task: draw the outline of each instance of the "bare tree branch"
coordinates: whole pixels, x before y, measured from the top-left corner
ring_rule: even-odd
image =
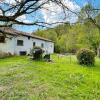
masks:
[[[33,16],[35,12],[36,14],[39,10],[44,9],[50,10],[48,8],[44,7],[46,4],[53,3],[58,6],[62,9],[64,15],[63,17],[65,20],[68,16],[67,14],[66,16],[66,11],[72,12],[70,13],[77,15],[75,16],[80,16],[79,12],[78,11],[74,11],[69,8],[65,3],[64,0],[14,0],[14,2],[10,3],[12,2],[8,3],[10,2],[4,2],[4,0],[1,4],[0,9],[2,13],[1,15],[0,13],[0,27],[8,27],[14,25],[26,25],[30,26],[31,25],[35,25],[44,27],[47,26],[51,26],[53,24],[57,25],[55,24],[59,23],[57,24],[64,23],[64,21],[60,22],[51,23],[41,22],[38,18],[38,20],[31,20],[30,24],[29,22],[25,22],[24,20],[20,20],[20,21],[17,19],[21,17],[19,16],[26,15],[24,16],[29,16],[33,14]],[[100,9],[98,8],[92,8],[94,9],[89,9],[86,11],[87,15],[90,10],[92,11],[96,10],[94,11],[99,11]],[[5,24],[1,24],[1,22],[7,23]],[[87,16],[91,18],[91,16],[89,15]],[[32,18],[34,19],[34,17]]]

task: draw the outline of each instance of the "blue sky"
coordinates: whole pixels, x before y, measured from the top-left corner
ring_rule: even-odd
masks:
[[[79,4],[78,5],[82,7],[83,6],[86,4],[88,3],[86,2],[91,2],[93,5],[100,6],[100,0],[73,0],[75,1]]]
[[[71,1],[72,2],[74,1],[74,6],[73,7],[76,7],[77,6],[78,7],[79,6],[80,8],[87,4],[87,1],[91,2],[92,1],[92,4],[98,7],[100,6],[100,0],[73,0]],[[42,28],[42,27],[38,27],[38,26],[17,26],[17,27],[15,27],[17,29],[22,31],[28,32],[30,33],[37,30],[38,28]],[[34,17],[28,17],[28,19],[27,20],[32,20],[37,18],[37,19],[40,19],[40,21],[44,21],[45,20],[45,18],[48,18],[48,15],[45,14],[45,11],[43,13],[38,12],[37,14],[34,15]],[[48,19],[49,21],[55,20],[56,17],[53,17],[51,16],[52,14],[49,13],[50,15],[49,15],[50,18]],[[69,0],[66,0],[66,1],[69,1]],[[69,2],[70,4],[69,5],[72,3]],[[55,8],[53,8],[55,10]],[[49,14],[47,13],[47,14]],[[53,19],[53,18],[55,18]],[[76,3],[75,3],[76,2]],[[51,9],[51,8],[50,9]],[[57,8],[56,8],[57,9]]]

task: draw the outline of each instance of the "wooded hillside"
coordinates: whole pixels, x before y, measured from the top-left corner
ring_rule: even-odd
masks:
[[[91,23],[89,19],[86,19],[84,22],[80,23],[71,24],[69,23],[61,24],[52,29],[40,30],[40,28],[37,32],[33,33],[33,34],[47,38],[53,40],[55,43],[55,52],[59,53],[72,52],[76,52],[77,49],[82,48],[90,48],[96,51],[97,54],[97,49],[99,45],[100,41],[100,35],[99,30],[95,25]],[[95,18],[96,21],[99,25],[100,23],[100,14],[98,14]]]

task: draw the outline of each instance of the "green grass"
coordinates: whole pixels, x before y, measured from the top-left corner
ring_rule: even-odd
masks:
[[[75,57],[71,57],[71,61],[70,62],[70,57],[66,57],[66,56],[58,58],[58,56],[57,55],[53,55],[52,58],[53,62],[33,61],[31,60],[27,57],[13,57],[4,59],[0,59],[0,100],[100,100],[100,59],[96,59],[96,63],[95,66],[87,67],[78,65]]]

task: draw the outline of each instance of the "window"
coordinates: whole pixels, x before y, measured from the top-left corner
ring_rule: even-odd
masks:
[[[17,40],[17,46],[23,46],[23,40]]]
[[[25,51],[20,51],[20,53],[19,51],[20,55],[26,55],[28,53]]]
[[[36,44],[37,43],[33,42],[33,46],[36,46]]]
[[[4,36],[0,36],[0,43],[5,43],[5,37]]]
[[[41,45],[42,49],[44,46],[43,42]]]

